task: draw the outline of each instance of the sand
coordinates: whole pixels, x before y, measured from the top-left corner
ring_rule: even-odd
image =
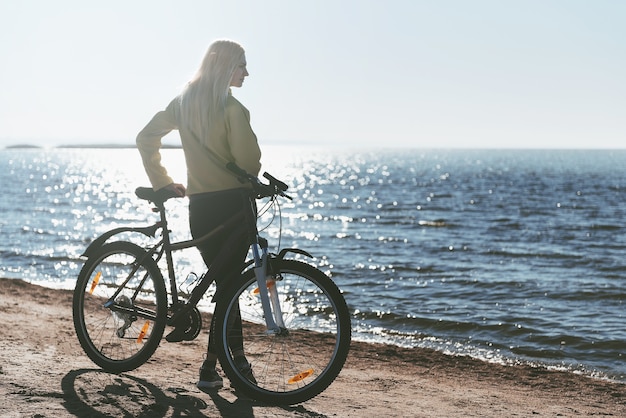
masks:
[[[225,387],[211,397],[195,388],[197,372],[206,344],[206,331],[193,341],[182,343],[163,342],[151,360],[136,370],[122,375],[107,374],[98,369],[84,354],[76,338],[72,323],[71,291],[53,290],[17,280],[0,279],[0,417],[97,417],[101,416],[128,417],[385,417],[429,417],[626,416],[626,384],[596,379],[571,373],[554,371],[527,366],[503,366],[465,357],[446,355],[429,349],[406,349],[385,345],[353,342],[347,363],[336,381],[322,394],[302,404],[291,406],[269,406],[236,396],[225,378]]]

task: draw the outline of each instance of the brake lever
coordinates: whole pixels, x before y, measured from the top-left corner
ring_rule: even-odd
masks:
[[[293,200],[293,198],[285,193],[281,191],[280,193],[280,197],[281,196],[291,201]]]

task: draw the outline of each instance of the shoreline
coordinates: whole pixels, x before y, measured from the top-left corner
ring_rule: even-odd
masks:
[[[491,359],[472,354],[466,350],[465,352],[454,352],[444,350],[439,347],[417,346],[412,346],[399,344],[389,341],[380,341],[372,340],[367,333],[365,338],[361,339],[355,338],[353,329],[353,343],[357,342],[361,343],[395,347],[400,349],[417,350],[431,350],[452,357],[466,357],[490,364],[501,366],[520,366],[543,369],[551,371],[570,373],[615,383],[626,384],[626,377],[618,376],[617,374],[613,375],[606,371],[592,368],[583,364],[570,364],[538,359],[527,359],[504,355],[495,356]],[[35,286],[40,286],[47,289],[65,291],[74,289],[66,287],[55,286],[54,282],[41,281],[36,283],[31,280],[16,278],[0,277],[0,280],[15,280],[22,281]],[[204,309],[200,307],[202,314],[206,313]],[[208,324],[207,319],[203,323]]]
[[[302,404],[291,406],[268,406],[237,397],[225,380],[225,388],[210,397],[195,388],[198,370],[206,344],[206,330],[194,341],[172,344],[163,341],[150,361],[136,370],[118,376],[101,372],[83,353],[74,333],[71,308],[72,291],[46,288],[16,279],[0,279],[0,320],[3,325],[0,340],[0,415],[9,417],[30,416],[48,417],[97,416],[142,416],[161,417],[182,416],[233,417],[237,416],[318,417],[404,416],[408,417],[453,416],[551,416],[626,415],[626,384],[573,373],[523,365],[501,365],[463,356],[452,356],[430,349],[412,349],[376,343],[353,342],[345,367],[335,382],[322,394]]]

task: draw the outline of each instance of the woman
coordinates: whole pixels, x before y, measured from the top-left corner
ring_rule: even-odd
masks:
[[[165,110],[157,113],[139,134],[136,141],[148,176],[154,190],[167,189],[179,196],[189,195],[189,217],[192,236],[198,238],[222,223],[249,202],[242,184],[223,166],[228,162],[233,162],[251,174],[258,175],[261,166],[260,161],[261,154],[256,137],[250,125],[248,110],[231,95],[230,87],[241,87],[248,74],[244,50],[238,43],[227,40],[218,40],[211,44],[197,73],[178,96],[172,100]],[[187,167],[187,186],[174,182],[162,165],[160,156],[161,138],[173,130],[179,131]],[[215,369],[217,360],[215,352],[213,335],[214,327],[213,322],[210,329],[207,356],[200,369],[200,376],[197,386],[204,391],[218,389],[223,385],[222,379]],[[219,274],[217,284],[218,288],[230,277],[238,273],[247,253],[248,245],[242,237],[241,245]],[[222,245],[232,231],[227,230],[199,249],[207,266],[211,265]],[[250,379],[254,379],[250,365],[244,357],[243,347],[231,348],[241,370],[247,373]]]

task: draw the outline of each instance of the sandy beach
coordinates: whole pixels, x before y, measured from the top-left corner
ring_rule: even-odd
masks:
[[[206,330],[194,341],[174,344],[163,341],[153,358],[137,370],[121,375],[103,373],[84,355],[73,330],[71,306],[71,291],[53,290],[17,280],[0,279],[0,379],[0,417],[184,417],[427,417],[626,416],[626,384],[604,381],[574,374],[524,366],[500,366],[465,357],[450,356],[427,349],[405,349],[391,346],[353,342],[346,366],[336,381],[321,395],[303,404],[291,406],[269,406],[237,397],[225,379],[225,387],[211,397],[196,389],[197,370],[206,344]]]

